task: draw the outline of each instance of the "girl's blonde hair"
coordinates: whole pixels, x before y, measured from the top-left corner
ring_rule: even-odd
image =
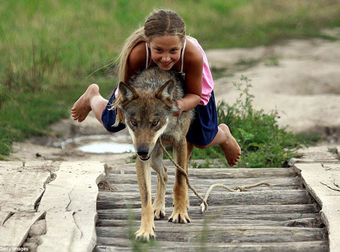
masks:
[[[141,27],[134,31],[131,36],[127,38],[125,42],[121,52],[119,56],[118,74],[119,82],[128,83],[128,59],[131,52],[134,47],[138,44],[142,42],[150,42],[153,38],[157,37],[161,37],[165,35],[174,36],[179,36],[182,42],[184,42],[185,36],[185,24],[181,17],[176,13],[170,10],[154,10],[148,17],[145,22],[144,27]],[[113,109],[117,108],[117,114],[116,121],[114,125],[115,127],[120,121],[125,122],[121,111],[118,107],[119,104],[121,104],[121,98],[119,94],[112,106]]]

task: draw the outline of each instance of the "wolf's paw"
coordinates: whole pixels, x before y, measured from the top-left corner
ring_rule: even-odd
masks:
[[[184,211],[178,211],[174,210],[172,214],[169,218],[168,220],[169,222],[185,224],[190,223],[191,221],[188,214],[186,210]]]
[[[165,210],[163,209],[154,209],[154,219],[160,220],[158,219],[164,219],[165,217]]]
[[[138,240],[142,241],[147,242],[151,239],[155,239],[156,236],[154,232],[154,227],[150,230],[146,230],[141,227],[136,233],[135,231],[135,236],[137,241]]]

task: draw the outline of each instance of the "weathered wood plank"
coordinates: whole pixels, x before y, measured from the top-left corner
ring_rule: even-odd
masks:
[[[242,186],[253,185],[261,182],[265,182],[269,183],[273,186],[275,190],[284,190],[288,188],[291,189],[297,189],[301,187],[301,179],[296,177],[273,177],[269,178],[261,177],[257,178],[235,179],[213,179],[207,178],[203,179],[190,177],[190,183],[194,186],[196,190],[201,190],[205,191],[212,185],[217,183],[219,184],[223,184],[232,188],[236,186]],[[137,187],[138,189],[137,178],[135,174],[128,175],[122,175],[118,175],[109,177],[108,176],[107,181],[118,188],[118,191],[125,191],[123,192],[135,191]],[[252,188],[251,191],[264,190],[271,190],[268,186],[263,185],[258,187]],[[174,182],[174,176],[169,176],[168,181],[168,189],[172,189]],[[155,191],[156,189],[157,178],[155,174],[152,177],[152,190]]]
[[[217,216],[222,216],[222,218],[231,219],[231,218],[236,219],[251,220],[255,219],[264,220],[274,220],[283,221],[291,219],[296,219],[305,217],[309,217],[313,218],[320,215],[318,212],[318,207],[314,204],[309,204],[307,205],[244,205],[224,206],[226,207],[218,206],[214,206],[210,207],[208,212],[203,215],[202,214],[199,209],[189,208],[189,214],[192,219],[197,218],[195,219],[211,218]],[[138,208],[131,209],[98,209],[98,217],[103,220],[115,218],[121,220],[126,220],[130,218],[140,219],[141,210]],[[167,214],[171,214],[173,208],[168,206],[165,210]]]
[[[190,177],[203,178],[219,179],[230,178],[243,178],[266,177],[291,177],[296,175],[296,172],[291,168],[240,168],[235,169],[233,168],[210,168],[206,169],[202,168],[196,169],[198,168],[189,168],[189,173]],[[135,164],[126,164],[126,166],[119,168],[121,169],[116,169],[110,172],[110,177],[112,173],[115,175],[118,174],[135,174]],[[168,165],[168,174],[173,175],[176,168],[172,165]],[[155,174],[154,170],[152,174]]]
[[[311,213],[303,214],[303,215],[296,213],[292,213],[290,214],[283,214],[255,215],[251,215],[246,217],[240,216],[224,216],[226,215],[203,217],[199,218],[199,216],[190,214],[191,222],[192,225],[201,225],[205,220],[209,220],[217,225],[229,225],[235,223],[249,223],[249,225],[264,225],[264,223],[268,223],[268,225],[283,226],[306,226],[310,227],[315,226],[320,227],[324,225],[320,221],[320,214]],[[129,216],[118,216],[114,219],[105,218],[98,220],[97,226],[112,226],[116,225],[120,226],[127,223],[127,218],[132,219],[138,222],[140,219],[140,213],[139,215]],[[165,220],[166,218],[170,216],[166,216]]]
[[[208,204],[212,206],[217,205],[235,205],[252,204],[256,205],[261,204],[306,204],[311,203],[307,192],[303,190],[294,190],[278,191],[270,190],[265,193],[259,192],[232,192],[212,193],[208,200]],[[136,207],[140,207],[140,197],[138,193],[127,193],[115,191],[116,192],[105,192],[101,191],[99,195],[97,203],[99,209],[115,208]],[[202,203],[196,196],[189,192],[190,198],[190,202],[192,206],[198,206]],[[165,202],[166,206],[171,206],[173,201],[172,197],[166,197]]]
[[[340,164],[327,164],[323,165],[314,163],[315,164],[300,164],[298,163],[294,165],[296,170],[301,173],[302,177],[307,189],[313,196],[316,200],[322,207],[322,217],[325,223],[328,228],[329,234],[330,251],[338,251],[340,246],[340,230],[339,232],[340,220],[339,216],[340,210],[340,203],[339,199],[340,193],[339,189],[340,179]]]
[[[328,252],[328,246],[327,242],[323,241],[296,242],[282,243],[244,243],[240,244],[224,243],[196,243],[172,242],[158,242],[157,239],[155,245],[146,246],[142,244],[140,245],[147,247],[148,251],[180,251],[194,252],[201,251],[217,251],[234,252],[255,251],[268,252],[279,251],[302,252]],[[97,246],[93,252],[118,252],[131,251],[132,241],[126,242],[126,239],[120,239],[125,241],[124,247],[122,246],[114,245],[110,246],[106,245]],[[109,243],[110,238],[101,237],[97,239],[101,244],[105,244]],[[119,244],[123,244],[122,240]]]
[[[14,212],[21,211],[32,211],[36,208],[36,203],[40,198],[44,191],[44,185],[50,177],[50,172],[47,170],[42,170],[41,167],[37,167],[26,165],[20,162],[0,162],[0,194],[1,196],[0,201],[1,211],[10,211]],[[42,166],[50,164],[47,162],[39,165]],[[41,169],[34,169],[39,168]]]
[[[241,218],[220,218],[223,216],[218,216],[202,219],[197,219],[190,215],[192,222],[189,224],[192,226],[203,226],[208,218],[210,227],[220,226],[224,226],[224,227],[240,225],[255,226],[274,226],[305,227],[314,227],[322,223],[320,216],[316,214],[310,215],[310,218],[306,218],[308,217],[294,219],[293,213],[284,220],[276,220],[275,217],[277,216],[273,216],[271,220],[262,220],[255,217],[257,216],[253,216],[253,220],[252,218],[245,219]],[[113,227],[111,228],[120,227],[128,227],[131,223],[131,219],[127,220],[125,219],[121,220],[117,219],[102,219],[97,222],[97,227]],[[156,220],[156,228],[158,228],[167,225],[168,227],[172,223],[167,223],[163,221]],[[140,217],[133,220],[139,227],[140,223]],[[282,218],[280,215],[280,219]]]
[[[281,227],[277,226],[273,227],[265,226],[245,226],[243,225],[223,227],[219,226],[213,226],[213,232],[209,232],[210,228],[209,225],[202,227],[187,225],[180,225],[172,224],[177,227],[157,227],[157,239],[161,240],[165,240],[168,242],[199,242],[199,240],[203,235],[208,242],[217,243],[242,243],[259,242],[263,243],[270,242],[286,242],[309,241],[323,240],[327,230],[318,228]],[[121,238],[127,237],[131,228],[118,227],[114,228],[106,227],[97,227],[97,234],[101,237],[112,237],[112,243],[107,245],[115,245],[114,237]]]
[[[193,178],[200,179],[246,179],[261,178],[259,177],[265,178],[269,178],[267,179],[278,177],[285,178],[289,177],[289,178],[297,176],[296,172],[290,168],[282,168],[270,169],[264,168],[250,169],[252,168],[246,169],[240,169],[242,168],[234,169],[224,169],[189,169],[189,176]],[[115,173],[111,173],[111,171],[108,175],[108,180],[116,177],[124,176],[129,177],[137,174],[134,170],[132,171],[122,171]],[[175,173],[175,166],[174,169],[169,168],[167,174],[168,172],[169,177],[173,177]],[[151,170],[152,177],[158,175],[155,171]]]
[[[266,177],[292,177],[296,175],[296,172],[291,168],[250,168],[252,169],[246,168],[239,168],[235,169],[231,168],[214,168],[210,169],[190,169],[189,172],[190,176],[200,177],[205,178],[214,178],[218,179],[225,178],[243,178]]]
[[[38,163],[34,162],[25,164],[21,162],[0,162],[0,216],[1,221],[0,232],[0,246],[16,247],[20,247],[26,238],[30,228],[34,223],[38,219],[44,214],[41,212],[35,212],[38,203],[44,192],[44,184],[51,178],[50,171],[51,162],[47,161]]]
[[[40,218],[41,218],[44,213],[39,213],[32,211],[23,211],[17,212],[12,214],[0,227],[0,247],[9,247],[18,248],[22,245],[25,240],[32,225]]]
[[[104,177],[104,165],[99,162],[88,162],[63,162],[56,174],[56,179],[46,186],[46,191],[42,199],[38,210],[46,213],[46,234],[40,237],[42,244],[38,246],[38,251],[92,251],[96,243],[95,223],[97,219],[96,206],[96,200],[98,193],[98,189],[97,185]]]
[[[191,224],[196,225],[201,225],[205,220],[209,220],[217,225],[228,225],[231,223],[250,223],[253,225],[263,225],[263,223],[272,223],[272,225],[295,226],[322,226],[319,222],[320,218],[320,214],[314,213],[309,213],[303,214],[299,213],[279,214],[254,214],[246,216],[240,215],[220,215],[200,216],[197,214],[192,214],[188,213],[191,219]],[[138,222],[140,219],[140,214],[131,215],[127,216],[126,214],[121,216],[117,215],[113,221],[112,218],[113,215],[100,213],[99,216],[100,220],[98,221],[97,226],[108,226],[119,223],[122,225],[127,222],[127,219],[132,219]],[[304,222],[304,220],[309,220],[309,223]],[[156,224],[157,226],[159,222],[157,220]],[[171,211],[168,212],[170,215]]]

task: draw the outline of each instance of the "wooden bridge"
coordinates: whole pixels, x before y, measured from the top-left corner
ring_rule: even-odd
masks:
[[[34,161],[28,162],[0,162],[0,251],[36,251],[40,252],[65,251],[93,251],[97,252],[112,251],[275,251],[337,251],[340,245],[340,218],[339,187],[340,169],[339,160],[331,160],[324,163],[299,163],[290,168],[227,169],[190,169],[190,182],[203,197],[211,184],[220,183],[231,187],[251,185],[262,182],[268,182],[274,187],[260,186],[245,192],[229,192],[223,189],[215,189],[208,200],[209,206],[208,212],[202,216],[200,209],[200,201],[189,191],[191,205],[189,212],[191,224],[175,224],[167,222],[167,219],[155,221],[157,240],[147,243],[134,241],[133,234],[139,228],[140,218],[140,200],[134,164],[114,165],[109,166],[97,161],[70,162]],[[166,212],[168,216],[172,211],[172,188],[175,168],[168,162],[169,180],[166,196]],[[152,174],[153,194],[155,193],[156,175]]]
[[[96,252],[111,251],[130,251],[134,246],[147,248],[152,251],[303,251],[314,252],[328,251],[328,235],[320,215],[320,207],[304,188],[301,178],[292,168],[230,169],[190,169],[190,182],[203,197],[211,184],[220,183],[230,187],[250,185],[262,182],[267,182],[273,185],[273,190],[266,186],[256,187],[247,192],[230,192],[223,189],[215,189],[208,200],[209,206],[208,212],[202,216],[200,209],[200,202],[194,194],[189,192],[191,205],[189,212],[191,223],[186,225],[169,223],[167,219],[155,221],[156,233],[156,241],[148,245],[141,243],[135,242],[131,236],[139,227],[140,221],[140,199],[133,163],[122,168],[112,169],[108,174],[107,178],[108,182],[115,186],[116,190],[104,189],[100,190],[97,206],[99,220],[97,224],[97,241]],[[170,214],[172,210],[172,188],[175,168],[168,164],[169,178],[168,188],[166,196],[166,213]],[[157,176],[153,173],[152,180],[154,195]]]

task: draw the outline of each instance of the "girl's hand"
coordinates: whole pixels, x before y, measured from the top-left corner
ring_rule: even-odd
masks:
[[[173,116],[177,117],[181,115],[183,111],[182,109],[183,101],[180,99],[179,99],[175,101],[175,106],[177,109],[178,110],[174,112],[173,115]]]

